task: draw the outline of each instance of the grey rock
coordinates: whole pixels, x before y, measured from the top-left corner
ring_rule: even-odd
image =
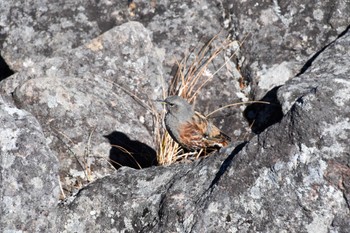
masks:
[[[282,85],[287,81],[299,73],[303,71],[303,67],[308,59],[338,37],[350,24],[350,6],[349,2],[339,0],[330,2],[321,1],[317,2],[293,1],[271,1],[258,3],[249,1],[224,1],[223,3],[226,10],[226,27],[231,30],[235,38],[244,42],[241,50],[243,67],[242,68],[243,76],[250,83],[251,95],[257,99],[262,98],[266,92],[274,87]]]
[[[248,143],[239,154],[234,157],[229,168],[220,180],[207,202],[207,206],[202,209],[194,231],[199,232],[204,229],[211,231],[217,229],[217,225],[227,224],[225,229],[229,231],[250,232],[279,232],[283,231],[300,232],[346,232],[350,230],[349,215],[349,189],[348,182],[343,183],[343,179],[348,179],[350,160],[349,154],[350,148],[347,140],[349,136],[349,96],[344,94],[350,90],[349,75],[350,70],[348,64],[350,54],[347,49],[350,45],[350,33],[348,33],[324,51],[313,64],[309,71],[300,76],[300,79],[293,79],[278,90],[278,95],[282,104],[291,106],[280,123],[274,125]],[[211,209],[212,205],[221,210],[214,215]],[[211,221],[206,222],[209,217]]]
[[[137,7],[131,12],[127,5],[127,1],[102,1],[98,2],[72,1],[68,3],[64,1],[53,1],[47,0],[39,3],[35,1],[26,1],[26,4],[5,0],[0,8],[0,23],[3,27],[2,32],[1,54],[12,70],[17,71],[25,70],[25,72],[38,76],[42,69],[52,73],[60,72],[59,66],[70,65],[71,61],[66,59],[66,54],[72,54],[71,50],[80,46],[113,27],[132,20],[141,22],[144,26],[152,32],[152,42],[157,46],[157,53],[164,57],[161,61],[163,65],[162,72],[166,83],[170,83],[176,61],[182,59],[194,49],[198,50],[210,39],[221,31],[223,7],[220,1],[173,1],[169,0],[157,1],[134,1]],[[205,86],[198,96],[198,109],[202,112],[209,113],[225,105],[246,100],[245,93],[241,93],[238,81],[241,77],[234,62],[230,61],[229,57],[238,50],[231,46],[224,51],[208,70],[207,74],[213,74],[225,63],[223,69],[215,75],[212,82]],[[238,128],[232,136],[238,137],[250,130],[239,113],[243,109],[231,108],[216,114],[213,118],[215,124],[233,131]],[[130,72],[129,76],[136,67],[131,67],[127,64],[122,65]],[[84,66],[76,70],[75,76],[80,71],[84,72]],[[89,61],[89,57],[84,56],[78,59]],[[16,77],[16,80],[27,79],[29,75],[25,77]],[[220,37],[222,39],[228,34],[224,32]],[[7,91],[12,91],[11,87],[6,87]],[[60,75],[70,76],[62,72]],[[120,55],[126,57],[125,53]],[[235,122],[233,126],[230,122]]]
[[[1,201],[0,206],[0,228],[1,232],[34,232],[35,229],[45,228],[47,223],[47,217],[51,209],[55,208],[58,202],[59,190],[58,167],[58,161],[48,146],[40,124],[31,114],[24,110],[19,109],[8,103],[0,96],[0,122],[1,127],[0,142],[0,170],[1,174],[0,193]]]
[[[1,84],[3,93],[9,95],[14,92],[14,89],[29,79],[41,77],[64,78],[68,76],[72,76],[85,79],[102,78],[115,84],[124,87],[140,98],[150,99],[153,100],[157,98],[162,89],[162,71],[159,63],[163,58],[161,54],[153,45],[151,39],[151,33],[140,24],[135,22],[130,22],[114,29],[96,38],[83,46],[68,52],[62,56],[58,56],[36,63],[35,68],[31,67],[33,64],[5,80]],[[138,84],[142,88],[136,88]]]
[[[112,2],[108,1],[95,2],[79,1],[52,1],[48,0],[42,1],[12,1],[6,0],[1,2],[0,13],[2,16],[0,20],[1,29],[1,53],[12,70],[16,71],[51,57],[64,54],[70,50],[80,46],[116,25],[116,18],[112,12],[122,8],[125,15],[124,22],[127,20],[127,4],[123,1]]]
[[[348,90],[349,82],[344,77],[349,74],[348,63],[349,51],[348,46],[349,30],[347,33],[334,43],[331,43],[326,50],[312,60],[312,64],[302,75],[298,76],[287,82],[290,85],[285,85],[281,87],[278,94],[278,98],[282,105],[283,113],[287,113],[291,108],[291,104],[295,102],[300,96],[307,95],[311,92],[319,92],[319,87],[326,88],[327,92],[334,90],[335,94],[330,96],[327,102],[326,106],[335,104],[346,112],[350,110],[350,106],[347,104],[349,100]],[[325,56],[332,58],[334,55],[334,59],[327,60],[327,64],[323,65]],[[332,81],[332,86],[328,83]],[[336,50],[336,54],[334,54],[334,50]]]
[[[277,98],[277,89],[291,79],[307,70],[313,59],[338,37],[347,30],[350,24],[350,4],[343,1],[322,2],[284,1],[257,2],[243,1],[223,1],[223,6],[225,10],[225,28],[231,31],[232,37],[243,43],[237,58],[243,80],[246,85],[242,90],[250,100],[258,100],[269,101],[272,105],[260,104],[255,104],[245,109],[244,115],[251,126],[252,132],[258,134],[274,123],[279,122],[283,114]]]
[[[34,1],[16,2],[4,0],[0,9],[1,18],[0,24],[2,28],[1,37],[4,38],[2,42],[2,55],[13,70],[17,71],[39,61],[67,53],[71,49],[78,47],[106,31],[131,20],[142,22],[147,28],[153,32],[154,41],[158,46],[166,49],[166,53],[172,54],[165,62],[170,68],[175,63],[174,55],[181,56],[192,48],[197,46],[199,40],[205,38],[201,42],[205,41],[220,31],[220,14],[221,9],[218,5],[220,1],[203,1],[199,2],[185,1],[135,1],[136,5],[134,12],[130,12],[127,5],[127,1],[111,1],[89,2],[77,0],[68,2],[64,1],[53,1],[47,0],[40,2]]]
[[[162,57],[159,56],[151,41],[150,33],[140,23],[130,22],[114,28],[87,44],[71,51],[66,57],[56,57],[37,64],[34,68],[26,69],[2,81],[0,87],[4,94],[12,98],[17,106],[31,112],[38,120],[42,126],[50,148],[60,160],[60,174],[64,189],[70,192],[74,184],[78,188],[90,181],[103,176],[112,172],[114,168],[110,163],[108,155],[112,156],[111,143],[126,149],[137,146],[141,149],[137,153],[142,153],[142,159],[147,166],[155,164],[155,151],[149,147],[155,148],[153,132],[155,122],[152,116],[154,100],[162,97],[162,75],[160,66]],[[112,135],[110,142],[102,136]],[[130,155],[124,155],[130,159]]]
[[[140,171],[122,169],[115,174],[97,181],[82,190],[72,201],[61,206],[57,211],[61,224],[55,223],[51,226],[63,232],[69,232],[76,228],[81,232],[101,230],[108,232],[124,231],[129,232],[279,232],[346,232],[350,231],[349,185],[350,163],[348,138],[350,137],[349,106],[349,95],[343,95],[349,92],[350,52],[344,49],[350,47],[350,33],[347,33],[323,52],[313,64],[312,68],[298,79],[292,80],[278,90],[278,95],[283,106],[290,106],[282,120],[248,142],[237,147],[228,157],[215,155],[190,164],[174,165],[164,168],[151,168]],[[297,86],[304,86],[302,94]]]
[[[13,70],[18,72],[0,83],[2,98],[1,129],[1,231],[54,232],[350,232],[350,199],[349,96],[349,53],[350,37],[348,32],[327,47],[349,24],[347,1],[324,2],[309,4],[276,1],[254,5],[250,2],[212,1],[139,1],[133,17],[145,25],[133,22],[123,24],[132,13],[105,0],[98,4],[105,10],[102,15],[93,9],[93,4],[80,2],[39,4],[2,1],[1,18],[2,55]],[[248,84],[242,90],[238,84],[239,72],[232,70],[235,65],[231,60],[212,85],[206,86],[197,99],[197,109],[205,113],[219,106],[250,95],[260,99],[268,90],[279,105],[280,117],[276,118],[273,125],[246,143],[236,143],[219,153],[192,163],[136,170],[124,167],[109,176],[113,170],[106,160],[111,145],[101,136],[112,133],[132,144],[154,146],[152,133],[153,125],[149,110],[150,100],[161,97],[163,83],[168,83],[174,54],[177,59],[193,47],[203,44],[202,36],[210,38],[220,27],[219,14],[226,9],[232,24],[224,24],[240,42],[249,33],[237,61]],[[79,191],[58,205],[58,174],[68,186]],[[218,125],[232,136],[232,124],[240,131],[240,120],[230,119]],[[33,16],[42,11],[51,20]],[[221,116],[229,116],[236,111],[228,110]],[[22,154],[35,159],[23,161]],[[92,16],[87,20],[80,21],[83,15]],[[106,176],[87,185],[91,179]],[[56,155],[61,165],[58,172]],[[111,30],[95,38],[103,32],[119,24]],[[15,145],[13,138],[22,143]],[[9,152],[18,145],[19,150]],[[284,86],[271,90],[276,85]],[[55,34],[53,41],[49,34]],[[215,63],[209,71],[215,70]],[[45,185],[44,190],[36,190]]]

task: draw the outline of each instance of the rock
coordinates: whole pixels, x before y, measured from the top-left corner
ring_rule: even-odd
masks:
[[[139,145],[140,151],[131,150],[135,155],[127,154],[127,157],[133,156],[132,161],[139,154],[138,166],[145,167],[156,164],[154,148],[155,148],[153,132],[155,122],[152,116],[154,112],[155,99],[160,99],[162,95],[162,74],[159,66],[161,60],[152,44],[149,31],[140,24],[135,22],[130,22],[107,32],[89,43],[74,50],[65,57],[56,57],[37,64],[34,69],[26,69],[4,80],[0,85],[3,93],[12,96],[17,106],[31,112],[38,120],[42,126],[50,148],[60,160],[60,174],[64,189],[69,193],[74,191],[92,180],[110,173],[114,170],[113,163],[122,161],[114,159],[111,165],[108,156],[115,158],[114,153],[116,147],[128,148]],[[110,144],[103,136],[113,134],[123,134],[133,140],[127,146],[120,138],[114,138],[112,148]]]
[[[58,215],[62,222],[55,221],[52,226],[62,232],[69,232],[78,228],[80,232],[95,231],[163,232],[277,232],[285,231],[300,232],[348,232],[350,228],[349,218],[350,214],[349,202],[350,188],[348,181],[350,177],[350,160],[349,155],[350,147],[348,143],[350,125],[349,121],[350,103],[349,95],[343,95],[350,91],[349,72],[350,54],[348,48],[350,44],[350,31],[320,54],[309,70],[299,77],[288,82],[278,90],[277,95],[282,104],[285,114],[280,122],[270,127],[247,143],[239,145],[228,157],[215,155],[190,164],[173,165],[165,168],[151,168],[140,171],[123,169],[114,175],[98,180],[81,191],[75,199],[58,209]]]
[[[162,232],[181,231],[184,227],[182,221],[187,221],[183,213],[192,213],[194,207],[195,201],[201,198],[202,190],[210,186],[211,179],[207,179],[214,177],[224,157],[217,157],[213,156],[204,161],[197,162],[190,164],[180,164],[167,167],[159,167],[136,171],[129,168],[122,168],[114,175],[101,179],[97,182],[91,184],[79,193],[79,196],[63,205],[58,209],[58,216],[54,217],[63,221],[57,222],[52,221],[52,228],[62,232],[71,232],[73,228],[78,229],[78,232],[97,231],[103,231],[108,232],[119,231],[140,232],[138,231],[155,232]]]
[[[282,85],[287,81],[299,73],[303,71],[303,67],[311,56],[322,49],[337,38],[341,33],[345,31],[350,24],[350,5],[343,1],[322,2],[286,1],[276,1],[262,2],[258,3],[249,1],[224,1],[223,3],[226,10],[226,17],[227,26],[239,41],[243,41],[243,45],[241,50],[243,67],[242,68],[243,76],[247,81],[251,90],[250,95],[255,99],[260,99],[264,96],[266,92],[274,87]]]
[[[210,39],[222,30],[222,14],[223,10],[221,1],[172,1],[168,0],[160,1],[135,1],[135,8],[128,8],[127,1],[102,1],[95,3],[80,1],[69,2],[45,0],[42,4],[35,1],[28,1],[24,4],[6,0],[0,10],[0,14],[4,16],[0,20],[0,25],[4,25],[3,32],[4,41],[1,47],[2,56],[13,71],[25,73],[25,77],[17,75],[16,80],[26,80],[30,75],[37,76],[46,72],[55,73],[60,76],[69,76],[58,67],[71,66],[71,60],[67,60],[66,54],[73,54],[71,50],[87,43],[99,35],[116,26],[132,20],[140,22],[150,31],[155,50],[162,57],[161,61],[163,65],[162,70],[154,71],[157,73],[162,72],[166,87],[172,77],[175,64],[194,50],[198,50]],[[234,62],[230,61],[229,57],[233,54],[238,52],[237,45],[226,48],[205,73],[209,75],[217,72],[213,79],[199,94],[197,107],[200,112],[209,113],[222,106],[247,100],[245,94],[240,91],[238,79],[242,77],[237,70]],[[226,109],[212,116],[215,124],[225,128],[230,132],[235,130],[233,137],[239,137],[247,132],[249,128],[239,113],[244,107]],[[125,74],[131,76],[137,67],[132,67],[128,64],[124,63]],[[90,57],[84,55],[75,60],[84,63],[90,61]],[[84,72],[86,68],[83,64],[80,69],[76,69],[74,75]],[[99,42],[95,40],[91,43],[92,49],[98,49]],[[228,33],[223,32],[219,37],[222,41]],[[112,72],[116,70],[112,67],[112,71],[105,68],[104,72]],[[118,60],[110,60],[109,63],[118,63]],[[6,87],[8,93],[14,88]],[[134,91],[135,82],[131,86]],[[139,60],[140,65],[145,61]],[[120,56],[129,56],[122,53]],[[220,72],[216,71],[223,66]],[[212,51],[218,47],[213,46]],[[235,122],[234,126],[229,122]],[[157,67],[157,65],[148,68]],[[15,83],[14,87],[19,84]]]
[[[208,231],[216,231],[218,225],[224,226],[225,231],[256,232],[279,232],[283,231],[304,232],[325,232],[329,231],[346,232],[350,230],[349,215],[349,202],[347,198],[350,190],[347,183],[342,181],[348,179],[350,170],[349,145],[345,138],[349,138],[349,110],[348,106],[350,100],[346,94],[350,89],[350,84],[348,74],[350,70],[348,65],[350,54],[348,48],[350,44],[350,33],[348,33],[324,51],[315,61],[310,69],[298,78],[292,79],[278,90],[278,96],[281,103],[286,114],[282,120],[251,140],[243,150],[232,159],[231,164],[216,186],[211,196],[207,198],[205,207],[200,209],[198,217],[192,221],[197,222],[192,230],[198,232],[204,229]]]
[[[1,17],[0,24],[3,28],[2,33],[3,40],[2,45],[2,55],[12,70],[18,71],[26,67],[32,67],[35,63],[57,56],[61,56],[114,27],[132,20],[140,22],[152,32],[154,41],[159,47],[165,48],[167,54],[172,54],[164,62],[168,68],[173,66],[175,62],[174,55],[178,59],[193,47],[197,47],[199,42],[202,43],[209,39],[220,31],[220,1],[180,2],[167,0],[146,2],[142,1],[135,1],[136,7],[131,13],[126,1],[111,1],[89,2],[79,0],[70,2],[46,0],[40,3],[36,1],[16,2],[5,0],[0,10]],[[197,21],[199,16],[201,20]]]
[[[36,229],[47,226],[47,215],[57,204],[59,194],[58,161],[48,146],[40,124],[31,114],[8,103],[0,95],[0,120],[1,124],[0,145],[0,161],[1,181],[0,185],[1,195],[1,214],[0,223],[2,232],[18,232],[23,231],[32,232]]]
[[[312,4],[283,2],[263,3],[216,1],[139,1],[131,8],[106,1],[91,3],[74,1],[70,3],[33,2],[19,3],[5,0],[0,8],[1,50],[3,58],[16,73],[0,82],[2,99],[1,128],[1,187],[1,231],[52,232],[282,232],[350,232],[350,218],[349,104],[349,49],[350,44],[348,6],[344,1]],[[224,64],[214,80],[201,91],[196,101],[196,108],[206,114],[223,105],[239,100],[264,98],[274,103],[272,108],[252,108],[245,113],[257,135],[247,142],[243,136],[247,123],[230,116],[237,111],[229,108],[220,113],[215,122],[225,132],[243,139],[213,155],[191,163],[176,164],[166,167],[149,167],[154,165],[154,123],[151,115],[158,107],[151,101],[162,97],[172,75],[170,71],[175,61],[195,47],[199,47],[220,30],[220,22],[231,32],[231,40],[238,39],[244,45],[234,60],[229,59],[236,46],[231,46],[206,70],[205,75],[211,74]],[[131,167],[138,168],[123,147],[133,148],[134,155],[151,154],[143,162],[148,168],[141,170],[122,167],[117,171],[107,162],[108,156],[121,156]],[[55,206],[59,193],[58,175],[60,175],[64,192],[74,194]],[[220,15],[226,11],[231,21],[221,22]],[[129,17],[144,23],[126,22]]]
[[[125,23],[127,18],[127,4],[121,1],[116,2],[104,1],[97,3],[77,0],[68,2],[64,1],[56,1],[46,0],[41,2],[33,1],[18,1],[16,2],[4,0],[0,9],[1,18],[0,23],[2,30],[2,37],[5,38],[1,44],[2,55],[12,70],[18,71],[26,67],[33,67],[33,65],[48,58],[64,55],[69,51],[82,45],[118,24],[113,16],[113,12],[118,9],[123,9]]]
[[[273,105],[255,104],[246,109],[244,115],[247,119],[254,133],[259,133],[263,131],[269,126],[281,120],[282,114],[276,94],[278,88],[292,78],[303,73],[309,66],[315,56],[322,51],[339,36],[347,30],[350,23],[350,5],[342,1],[307,3],[300,1],[274,1],[262,3],[257,3],[248,1],[240,2],[224,1],[223,6],[225,10],[225,27],[231,31],[232,37],[243,43],[237,58],[243,81],[247,85],[242,90],[250,100],[261,100],[269,102]]]
[[[58,56],[35,64],[35,68],[31,67],[33,64],[0,83],[2,92],[9,95],[13,92],[15,88],[29,79],[45,77],[60,78],[64,78],[68,76],[73,76],[77,78],[104,78],[107,82],[110,81],[138,95],[139,98],[148,98],[152,100],[158,97],[162,89],[162,71],[159,64],[163,58],[158,54],[158,49],[153,46],[151,39],[151,33],[140,24],[135,22],[131,22],[117,27],[91,41],[85,45],[71,51],[63,56]],[[136,88],[139,84],[142,88]]]

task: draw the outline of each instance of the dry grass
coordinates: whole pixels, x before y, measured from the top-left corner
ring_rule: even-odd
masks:
[[[227,63],[222,64],[214,73],[210,73],[209,67],[215,58],[237,41],[231,41],[227,39],[219,42],[219,34],[211,39],[202,47],[197,51],[193,50],[179,62],[177,62],[177,71],[172,80],[168,90],[168,95],[178,95],[192,103],[193,103],[203,87],[212,81],[215,76]],[[203,150],[196,152],[184,153],[184,151],[171,137],[163,127],[159,127],[155,129],[156,135],[155,141],[158,143],[157,157],[159,165],[168,165],[188,158],[189,156],[197,158],[202,154],[206,154]],[[164,113],[156,118],[158,122],[164,118]],[[215,49],[214,43],[219,44]],[[229,59],[231,59],[235,54],[234,52]]]
[[[246,104],[258,103],[263,104],[271,104],[270,102],[262,101],[247,101],[243,102],[235,103],[227,105],[226,105],[217,109],[216,109],[205,116],[208,117],[212,115],[217,112],[229,107],[241,105]]]

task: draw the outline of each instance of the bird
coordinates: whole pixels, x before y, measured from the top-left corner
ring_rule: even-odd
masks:
[[[170,96],[161,101],[166,105],[166,113],[164,119],[165,125],[168,132],[172,138],[174,140],[184,148],[191,151],[196,151],[201,149],[208,150],[212,150],[219,149],[228,145],[231,140],[231,138],[225,134],[203,115],[195,111],[192,105],[191,105],[184,99],[179,96]]]

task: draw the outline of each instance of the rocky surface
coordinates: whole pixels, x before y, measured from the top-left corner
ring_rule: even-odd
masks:
[[[0,32],[1,54],[10,69],[4,73],[13,74],[0,82],[1,160],[1,232],[208,232],[350,232],[350,153],[349,142],[350,62],[349,4],[345,1],[312,3],[274,1],[262,3],[219,1],[135,1],[135,8],[125,2],[101,1],[97,3],[81,1],[55,2],[25,2],[2,1],[0,5]],[[199,48],[224,26],[233,42],[204,73],[209,76],[223,65],[210,84],[201,91],[196,102],[196,109],[207,113],[220,106],[239,100],[263,98],[274,103],[268,106],[252,105],[244,111],[249,123],[245,122],[237,109],[226,109],[213,117],[227,134],[235,137],[234,144],[215,155],[194,162],[139,170],[123,167],[117,171],[107,160],[115,155],[131,167],[139,167],[120,146],[133,150],[134,155],[150,155],[141,162],[146,168],[155,164],[154,119],[151,114],[161,109],[152,100],[162,97],[169,84],[175,59],[179,59],[195,47]],[[251,123],[256,136],[244,143],[247,127]],[[63,193],[74,195],[58,203]],[[244,44],[238,51],[236,40]],[[125,23],[131,19],[138,21]]]
[[[128,6],[127,1],[100,1],[95,3],[83,1],[56,1],[46,0],[42,2],[32,1],[19,1],[15,2],[8,0],[0,2],[0,28],[0,47],[2,56],[12,71],[25,71],[24,81],[33,76],[41,75],[45,72],[61,72],[54,76],[64,76],[60,67],[64,66],[63,70],[75,69],[74,76],[84,71],[85,67],[73,67],[78,64],[70,65],[66,54],[71,54],[73,49],[83,45],[109,29],[132,20],[141,22],[149,31],[158,54],[162,57],[158,64],[163,63],[162,70],[165,83],[169,83],[174,71],[176,62],[189,55],[192,50],[197,51],[210,39],[221,31],[223,9],[220,1],[176,1],[170,0],[154,1],[134,1],[136,8]],[[215,62],[215,66],[205,73],[214,74],[221,65],[226,62],[224,68],[213,79],[217,81],[215,87],[207,85],[199,95],[197,109],[204,113],[208,113],[219,107],[236,102],[248,100],[241,92],[238,80],[241,76],[237,70],[234,62],[230,61],[229,57],[237,51],[237,46],[230,46]],[[212,117],[216,124],[229,129],[242,128],[235,132],[235,137],[239,137],[248,130],[248,125],[242,119],[239,113],[243,109],[230,108]],[[123,64],[125,70],[134,70],[136,68]],[[221,33],[221,40],[229,33]],[[12,87],[7,87],[6,92],[12,91]],[[92,59],[84,56],[76,59]],[[127,59],[122,50],[120,55]],[[104,65],[94,63],[100,67]],[[108,63],[114,63],[111,59]],[[148,68],[156,68],[156,65]],[[58,62],[57,58],[63,59]],[[54,57],[54,62],[50,61]],[[137,63],[133,65],[143,65]],[[128,75],[133,75],[132,71]],[[53,66],[56,70],[49,66]]]
[[[224,27],[230,30],[232,36],[243,43],[237,58],[245,87],[243,90],[250,99],[269,101],[278,104],[275,87],[282,85],[291,78],[304,72],[311,64],[314,56],[325,48],[339,36],[347,30],[350,24],[350,3],[340,0],[330,2],[308,1],[267,1],[258,3],[253,1],[228,1],[223,1],[224,15]],[[260,133],[266,128],[280,119],[281,111],[277,106],[258,105],[245,110],[245,115],[252,126],[253,132]]]
[[[136,6],[133,10],[128,5],[128,1],[103,1],[95,2],[78,0],[69,2],[62,0],[57,1],[47,0],[39,2],[34,0],[30,1],[17,1],[5,0],[0,3],[1,19],[0,17],[2,54],[12,70],[17,71],[24,68],[44,59],[64,54],[71,49],[76,48],[115,26],[133,20],[142,22],[153,34],[154,41],[171,54],[165,64],[170,67],[174,65],[174,56],[179,56],[189,51],[191,46],[197,47],[200,39],[204,42],[220,31],[221,9],[219,5],[220,1],[190,1],[186,2],[166,0],[160,1],[135,1]]]
[[[305,63],[306,59],[310,57],[336,39],[338,35],[345,31],[350,23],[350,3],[340,0],[330,2],[308,1],[268,1],[259,3],[248,1],[224,1],[226,12],[227,25],[240,40],[245,39],[242,50],[242,54],[244,54],[243,70],[244,76],[248,82],[253,82],[251,95],[260,98],[269,90],[273,87],[284,84],[287,80],[301,72]]]
[[[17,1],[15,2],[6,0],[1,2],[1,19],[0,24],[2,29],[1,34],[2,54],[12,70],[18,71],[28,66],[32,66],[39,61],[62,54],[85,43],[116,25],[113,15],[114,9],[124,9],[127,13],[127,4],[120,1],[114,3],[107,1],[101,1],[98,5],[92,2],[82,1],[31,1]]]
[[[58,164],[58,160],[47,145],[45,136],[39,123],[35,117],[26,111],[19,109],[0,98],[0,122],[1,126],[0,143],[0,176],[1,186],[0,184],[1,209],[0,228],[1,232],[10,232],[15,230],[30,231],[34,229],[40,229],[41,226],[45,226],[47,221],[45,216],[57,205],[57,198],[59,194]]]
[[[60,175],[63,182],[63,188],[69,192],[73,191],[71,187],[75,186],[79,188],[87,182],[110,173],[115,169],[109,163],[108,155],[113,156],[110,144],[103,136],[114,134],[112,145],[125,147],[125,143],[121,144],[122,134],[130,138],[128,147],[134,147],[137,143],[154,148],[154,138],[151,133],[154,126],[151,107],[154,103],[153,100],[161,98],[162,85],[160,67],[161,60],[151,42],[149,33],[141,24],[133,22],[113,29],[95,39],[88,44],[71,51],[66,57],[55,57],[37,64],[36,69],[29,69],[19,72],[2,82],[1,87],[4,93],[10,94],[18,107],[29,111],[37,118],[43,128],[48,144],[60,161]],[[140,166],[144,167],[154,164],[155,159],[154,150],[148,150],[147,159]]]
[[[350,176],[350,147],[348,143],[350,124],[349,120],[350,104],[349,58],[350,34],[349,32],[328,48],[315,60],[312,67],[302,75],[290,81],[278,90],[278,97],[286,114],[282,120],[251,140],[246,144],[241,144],[228,156],[216,155],[191,164],[170,166],[165,168],[152,168],[141,171],[123,169],[114,175],[102,179],[84,188],[73,201],[60,207],[58,214],[65,224],[61,224],[59,230],[68,232],[78,228],[80,232],[102,229],[107,232],[112,232],[116,229],[128,232],[294,232],[349,232],[350,204],[349,200],[350,190],[349,180]]]

